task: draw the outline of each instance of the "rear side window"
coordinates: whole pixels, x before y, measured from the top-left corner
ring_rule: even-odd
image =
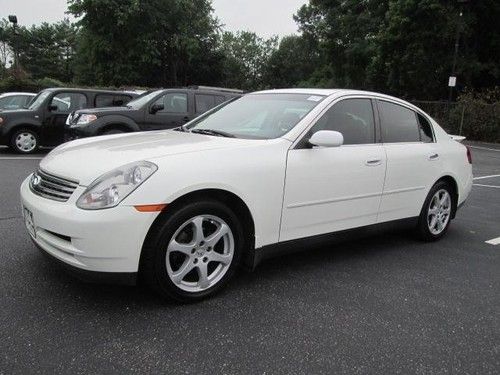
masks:
[[[195,97],[195,110],[197,114],[201,114],[209,110],[215,106],[215,96],[211,95],[201,94],[196,94]]]
[[[421,140],[426,143],[429,143],[433,142],[433,134],[431,126],[429,122],[423,115],[417,113],[418,117]]]
[[[227,100],[224,96],[215,96],[215,104],[216,106],[223,103]]]
[[[309,133],[309,137],[319,130],[333,130],[342,133],[345,145],[354,144],[370,144],[375,142],[375,132],[373,110],[370,99],[346,99],[334,104],[318,121],[312,128]]]
[[[100,108],[100,107],[121,106],[127,103],[131,100],[131,97],[124,95],[101,94],[100,94],[97,94],[95,100],[95,107]]]
[[[381,119],[382,134],[384,143],[407,142],[420,142],[420,136],[419,125],[417,121],[417,117],[415,112],[402,106],[384,101],[379,101],[378,103]]]

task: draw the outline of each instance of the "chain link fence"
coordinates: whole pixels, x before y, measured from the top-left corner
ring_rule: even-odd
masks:
[[[476,101],[462,101],[450,103],[439,101],[412,101],[412,103],[426,112],[431,116],[450,134],[461,135],[467,137],[467,139],[472,140],[496,143],[500,141],[500,102],[489,104]]]

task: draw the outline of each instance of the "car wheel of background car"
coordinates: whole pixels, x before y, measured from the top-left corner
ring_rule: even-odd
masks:
[[[172,207],[173,211],[153,227],[151,231],[152,235],[147,241],[143,250],[141,273],[148,283],[165,296],[171,297],[182,302],[194,302],[214,294],[222,288],[234,274],[239,264],[243,250],[244,236],[242,226],[235,214],[225,205],[217,201],[199,201],[178,208]]]
[[[37,133],[32,130],[26,129],[17,130],[13,135],[11,139],[11,148],[16,152],[20,153],[27,154],[35,152],[38,148],[39,144],[39,139]]]
[[[450,224],[453,208],[453,192],[449,185],[445,181],[440,181],[433,186],[428,195],[425,201],[419,218],[418,229],[418,233],[420,238],[425,241],[434,241],[440,239],[446,232]]]

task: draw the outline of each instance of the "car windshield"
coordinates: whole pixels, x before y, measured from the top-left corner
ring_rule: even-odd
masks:
[[[145,93],[133,100],[127,103],[127,107],[130,108],[135,109],[139,109],[148,103],[152,99],[163,91],[164,90],[155,90],[157,91],[153,91]]]
[[[32,99],[28,108],[28,109],[33,110],[35,110],[39,108],[39,107],[50,94],[50,91],[42,91]]]
[[[260,139],[271,139],[280,137],[289,131],[307,114],[325,98],[320,95],[298,94],[282,94],[271,93],[267,94],[249,94],[229,103],[218,107],[186,125],[186,130],[208,134],[209,132],[241,138]]]

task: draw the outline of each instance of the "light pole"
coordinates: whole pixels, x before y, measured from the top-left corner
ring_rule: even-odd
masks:
[[[451,102],[453,97],[453,89],[456,85],[456,68],[459,49],[460,41],[460,35],[463,21],[462,20],[464,10],[463,6],[470,1],[468,0],[456,0],[459,5],[459,11],[460,9],[459,17],[456,28],[455,42],[454,46],[454,50],[451,73],[449,81],[449,89],[448,106]]]
[[[17,25],[18,21],[16,15],[9,15],[8,17],[9,23],[10,21],[13,25],[13,34],[14,40],[13,40],[14,60],[16,76],[18,76],[19,70],[18,46],[17,45],[18,38],[17,37]]]

